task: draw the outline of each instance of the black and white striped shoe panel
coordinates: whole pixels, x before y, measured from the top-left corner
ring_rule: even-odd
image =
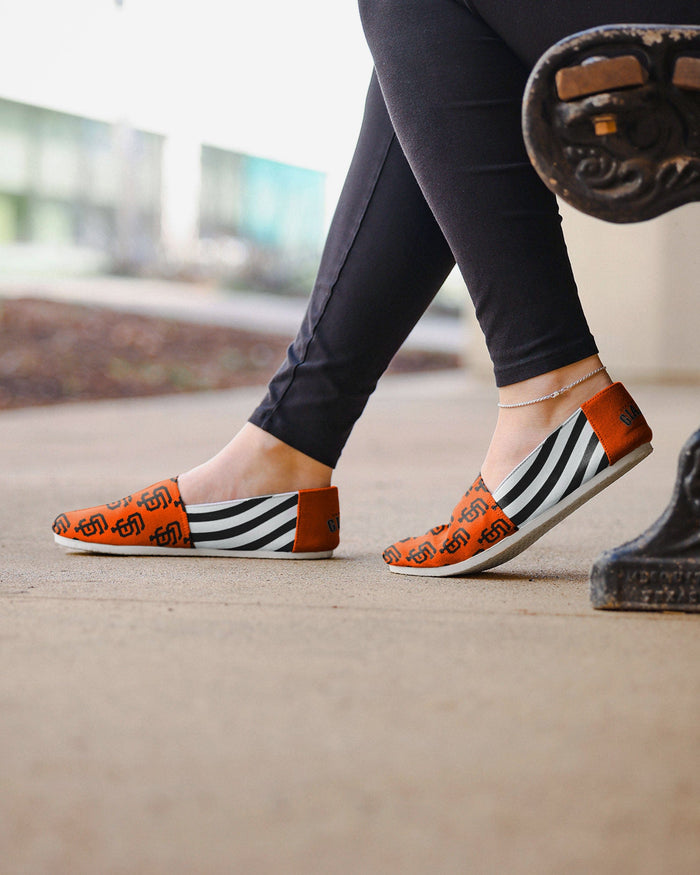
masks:
[[[298,493],[294,492],[223,502],[185,506],[185,510],[188,518],[193,545],[196,550],[279,553],[290,553],[294,547],[297,519]]]
[[[534,450],[509,474],[493,493],[494,498],[509,518],[519,527],[543,513],[601,472],[609,463],[603,447],[583,411],[579,409]]]

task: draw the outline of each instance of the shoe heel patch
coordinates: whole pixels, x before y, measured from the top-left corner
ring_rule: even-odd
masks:
[[[338,491],[336,487],[300,490],[298,502],[296,536],[293,548],[293,553],[323,552],[335,549],[339,542],[339,508]]]
[[[641,412],[629,393],[621,383],[616,382],[594,396],[582,405],[582,409],[604,448],[611,465],[638,447],[652,440],[652,432]]]

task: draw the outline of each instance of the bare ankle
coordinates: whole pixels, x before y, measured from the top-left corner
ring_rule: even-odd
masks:
[[[181,475],[178,479],[180,491],[186,504],[195,504],[222,501],[329,486],[331,481],[332,469],[288,445],[254,425],[247,423],[228,445],[209,461]]]
[[[499,391],[500,400],[505,406],[499,408],[497,423],[493,438],[482,467],[482,476],[488,488],[493,491],[514,467],[536,448],[549,433],[560,425],[587,400],[611,384],[611,380],[596,356],[574,364],[507,387],[502,387]],[[551,394],[555,396],[542,400],[534,400]],[[574,384],[562,392],[562,388]]]
[[[612,382],[598,356],[593,356],[575,363],[499,389],[499,409],[523,409],[527,407],[536,408],[535,415],[543,418],[557,417],[561,411],[570,409],[570,413],[599,391],[607,387]]]

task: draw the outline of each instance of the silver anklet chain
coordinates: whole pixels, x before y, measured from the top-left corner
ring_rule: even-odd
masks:
[[[553,399],[561,395],[567,391],[584,382],[601,372],[605,370],[605,366],[602,366],[591,372],[579,379],[549,394],[527,401],[509,404],[499,403],[496,405],[500,408],[517,408],[532,405],[547,400]]]

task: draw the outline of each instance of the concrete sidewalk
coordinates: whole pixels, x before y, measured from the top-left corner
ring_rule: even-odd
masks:
[[[679,448],[697,424],[698,389],[629,387],[656,429],[655,455],[512,562],[478,578],[434,580],[391,575],[379,558],[384,544],[439,522],[477,472],[495,416],[495,392],[455,373],[384,380],[338,467],[344,537],[335,559],[317,562],[112,558],[63,553],[53,545],[49,528],[56,512],[114,498],[199,462],[225,442],[260,396],[257,390],[20,410],[0,414],[1,552],[0,587],[0,869],[4,875],[303,873],[446,873],[695,875],[700,869],[700,633],[698,615],[603,614],[588,607],[588,567],[599,552],[636,534],[658,516],[671,491]]]

